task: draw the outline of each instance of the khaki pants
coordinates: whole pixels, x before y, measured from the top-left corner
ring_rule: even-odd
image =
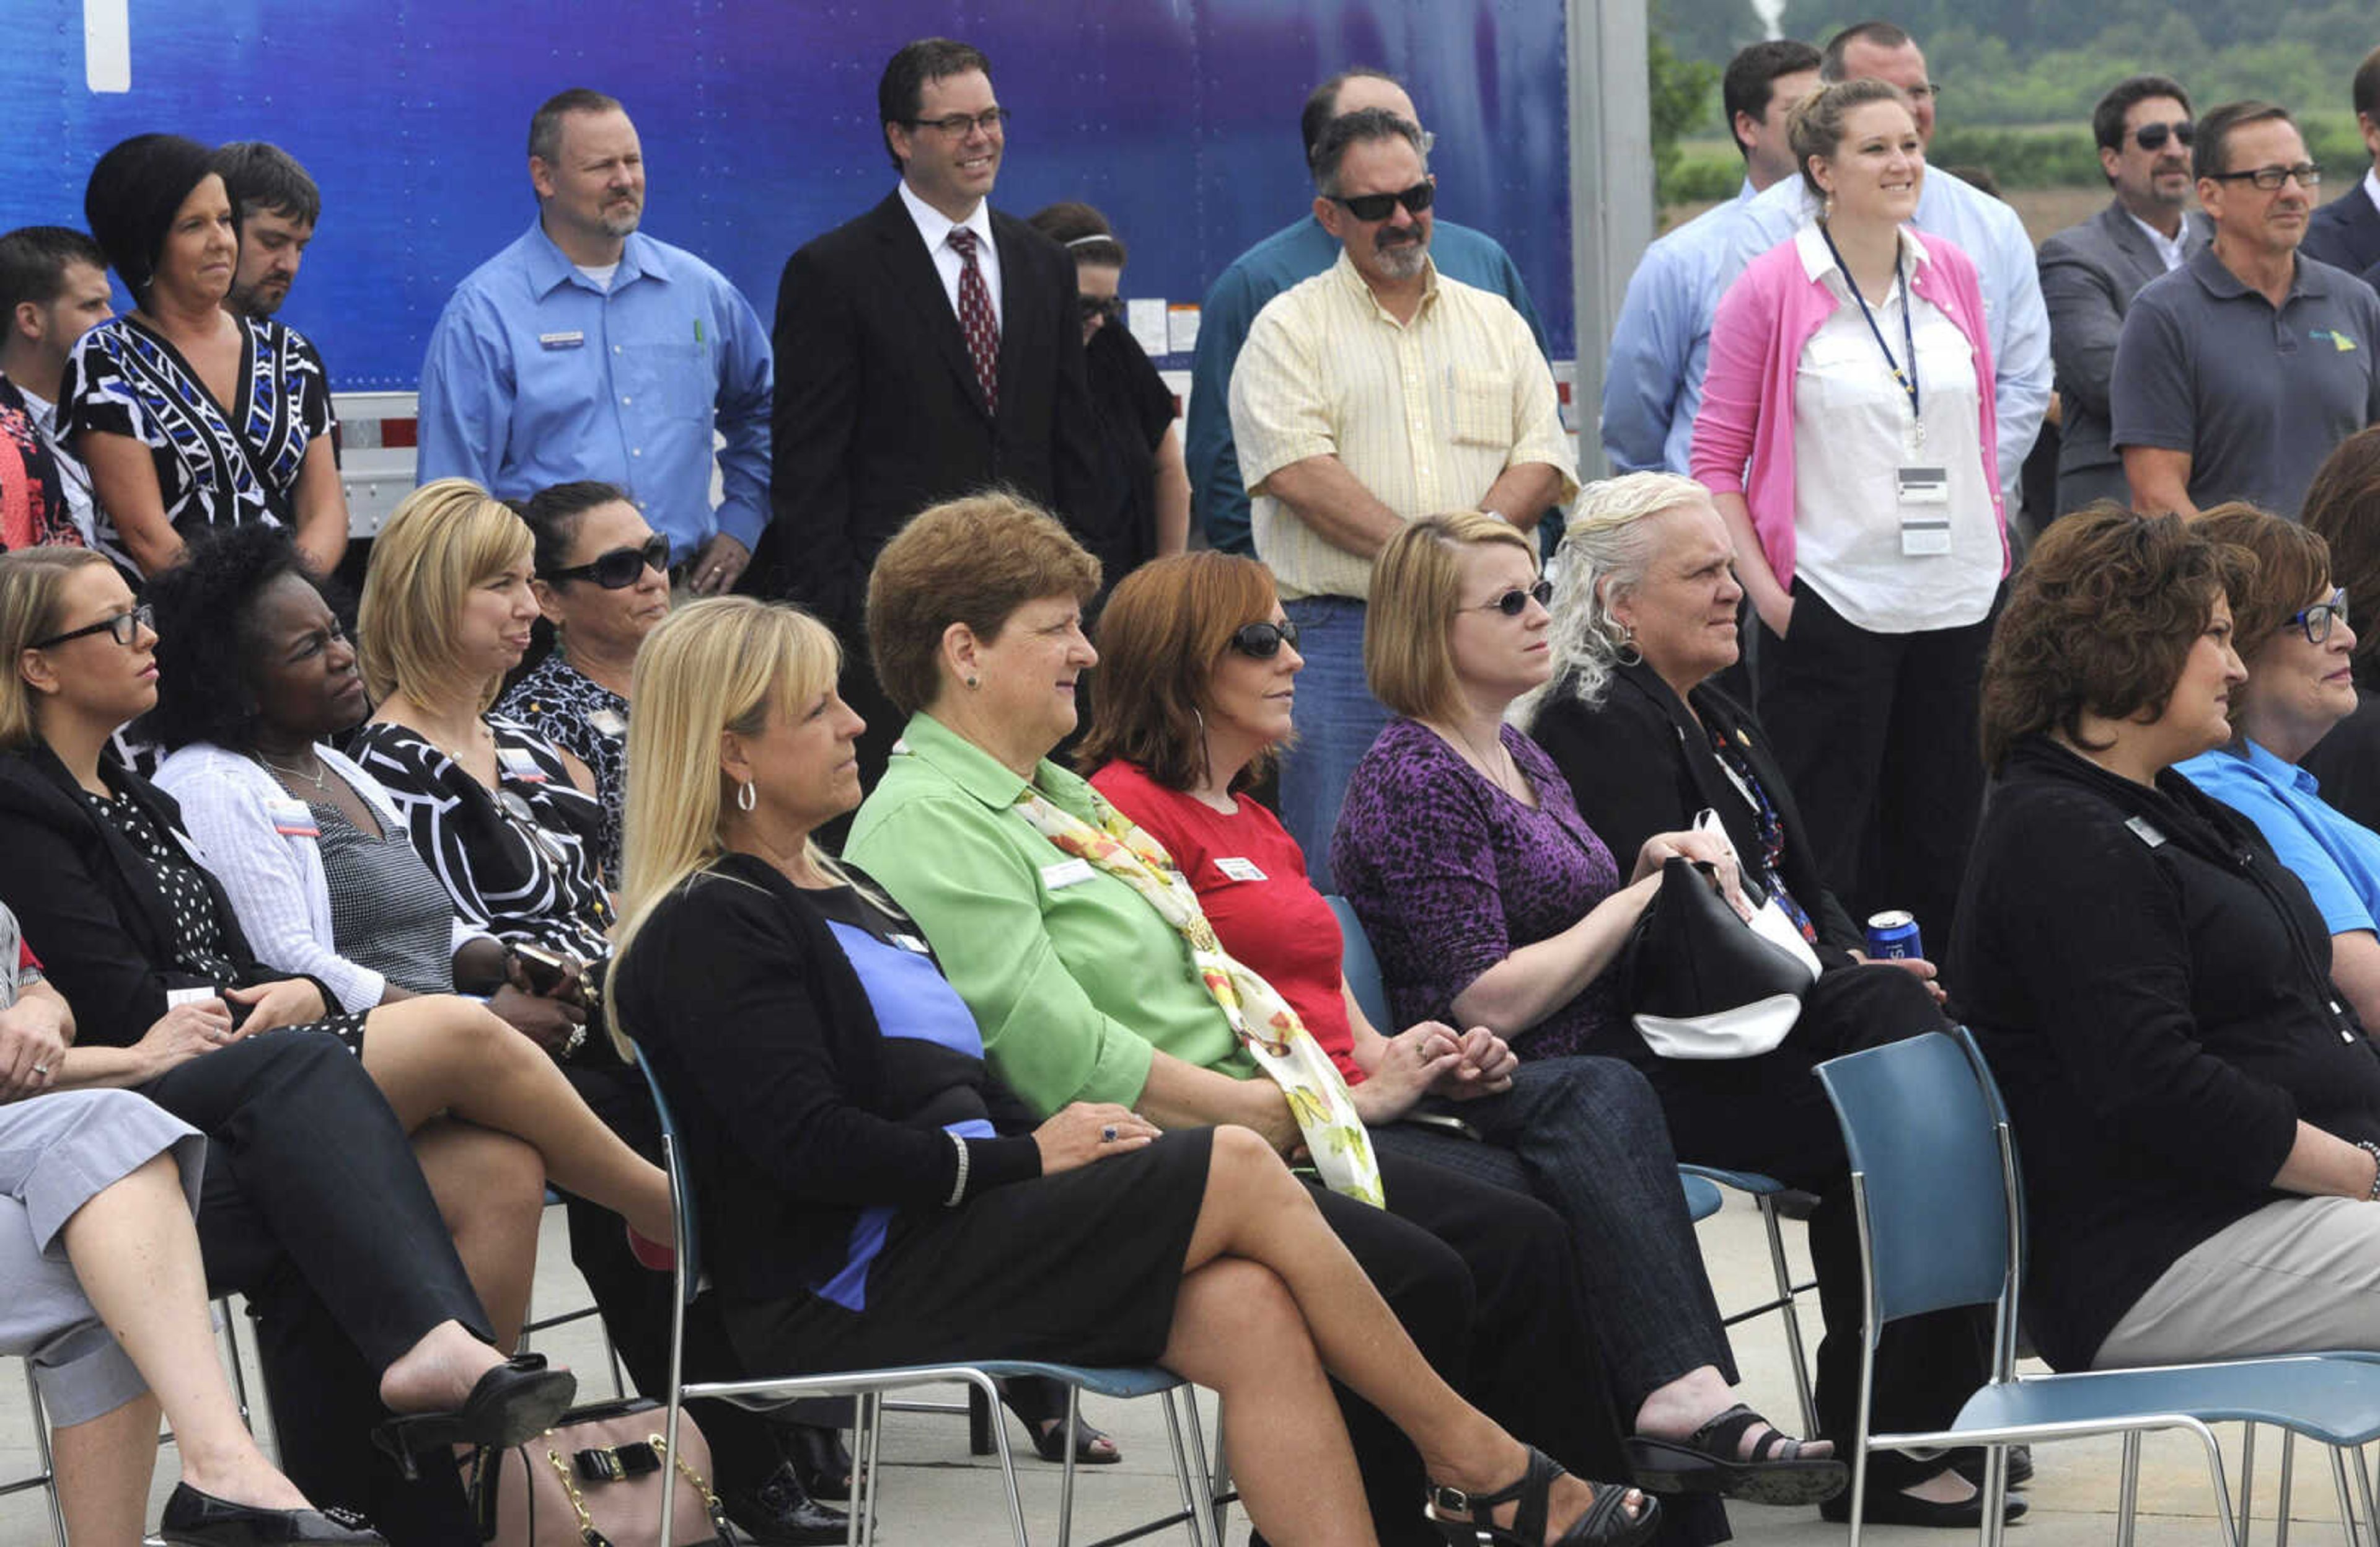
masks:
[[[2338,1198],[2290,1198],[2269,1204],[2222,1230],[2177,1261],[2123,1317],[2098,1350],[2094,1368],[2103,1369],[2333,1349],[2380,1351],[2380,1203]]]

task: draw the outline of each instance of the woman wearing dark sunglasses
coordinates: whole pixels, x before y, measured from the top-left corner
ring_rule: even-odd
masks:
[[[1630,1419],[1640,1483],[1656,1489],[1705,1488],[1759,1503],[1806,1504],[1840,1489],[1845,1470],[1824,1443],[1806,1445],[1777,1434],[1729,1395],[1729,1347],[1675,1180],[1675,1163],[1657,1099],[1641,1076],[1608,1058],[1540,1059],[1521,1066],[1501,1038],[1483,1026],[1459,1030],[1433,1016],[1386,1035],[1367,1019],[1342,976],[1339,921],[1308,880],[1304,854],[1270,810],[1239,793],[1291,733],[1297,640],[1261,564],[1209,551],[1148,565],[1118,586],[1099,621],[1100,670],[1108,681],[1078,757],[1099,792],[1163,847],[1193,887],[1223,947],[1283,994],[1345,1078],[1375,1145],[1538,1196],[1564,1218],[1620,1411]],[[1518,616],[1541,598],[1526,581],[1500,594],[1494,622]],[[1485,1144],[1449,1128],[1465,1123]]]
[[[633,663],[642,640],[670,611],[669,540],[654,533],[623,491],[608,483],[582,481],[551,487],[516,506],[534,538],[532,591],[554,639],[551,651],[504,693],[497,709],[577,759],[591,772],[601,810],[596,847],[607,884],[618,885],[625,750]]]

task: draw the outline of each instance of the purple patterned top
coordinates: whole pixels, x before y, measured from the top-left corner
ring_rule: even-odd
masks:
[[[1543,749],[1514,726],[1501,727],[1501,742],[1537,793],[1539,807],[1531,810],[1472,768],[1456,749],[1416,721],[1393,719],[1353,773],[1334,834],[1331,867],[1375,948],[1399,1026],[1432,1018],[1451,1020],[1455,995],[1516,949],[1560,933],[1619,888],[1621,878],[1611,853],[1581,817],[1567,782]],[[1600,1038],[1628,1029],[1611,973],[1608,972],[1511,1044],[1525,1059],[1589,1052]]]

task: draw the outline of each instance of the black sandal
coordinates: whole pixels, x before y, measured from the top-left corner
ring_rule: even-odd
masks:
[[[569,1407],[576,1394],[576,1377],[567,1370],[550,1370],[542,1355],[520,1354],[488,1370],[480,1377],[459,1409],[396,1416],[371,1430],[372,1442],[396,1463],[407,1482],[419,1480],[415,1456],[467,1444],[501,1449],[517,1445],[551,1428]]]
[[[1006,1377],[998,1382],[1002,1404],[1026,1425],[1035,1452],[1044,1461],[1062,1464],[1065,1458],[1065,1386],[1042,1377]],[[1123,1457],[1111,1437],[1081,1418],[1078,1410],[1075,1460],[1077,1466],[1118,1465]],[[983,1401],[979,1390],[970,1389],[971,1448],[975,1455],[990,1455],[995,1449],[989,1426],[999,1419]]]
[[[1527,1467],[1522,1478],[1492,1493],[1468,1493],[1450,1486],[1434,1486],[1426,1515],[1453,1547],[1633,1547],[1658,1530],[1661,1511],[1658,1500],[1639,1493],[1640,1508],[1631,1516],[1627,1504],[1633,1489],[1615,1484],[1592,1483],[1594,1497],[1589,1508],[1555,1541],[1546,1541],[1549,1489],[1566,1469],[1533,1446],[1527,1449]],[[1491,1512],[1495,1505],[1518,1501],[1512,1527],[1496,1526]]]
[[[1848,1486],[1849,1468],[1840,1459],[1801,1456],[1803,1442],[1773,1427],[1755,1444],[1750,1459],[1739,1458],[1742,1437],[1753,1427],[1768,1422],[1748,1407],[1738,1403],[1715,1416],[1681,1442],[1634,1435],[1623,1442],[1623,1449],[1640,1485],[1652,1493],[1716,1493],[1751,1504],[1792,1506],[1822,1503]]]

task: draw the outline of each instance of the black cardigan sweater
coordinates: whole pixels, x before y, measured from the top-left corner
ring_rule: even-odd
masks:
[[[1685,830],[1701,809],[1716,810],[1739,855],[1760,853],[1756,813],[1729,776],[1709,743],[1710,733],[1725,734],[1740,749],[1778,815],[1785,838],[1779,875],[1817,930],[1824,965],[1844,965],[1864,939],[1860,928],[1825,884],[1805,841],[1798,807],[1767,748],[1766,732],[1753,714],[1707,681],[1689,694],[1693,713],[1652,667],[1642,663],[1617,668],[1601,701],[1591,707],[1578,700],[1569,678],[1557,682],[1541,700],[1528,732],[1561,769],[1582,814],[1625,871],[1647,839],[1658,833]]]
[[[103,771],[109,784],[128,797],[160,830],[180,837],[196,861],[212,904],[224,952],[238,970],[238,983],[225,986],[174,968],[175,933],[168,906],[153,883],[148,862],[115,828],[95,812],[66,767],[46,746],[0,753],[0,898],[15,914],[46,976],[67,999],[75,1016],[79,1044],[130,1047],[165,1013],[168,991],[192,987],[250,986],[291,978],[257,961],[226,895],[181,827],[178,803],[140,776],[111,761]],[[331,1007],[338,999],[317,981],[310,978]]]
[[[858,1212],[876,1204],[919,1211],[947,1206],[958,1175],[957,1149],[932,1116],[892,1112],[883,1034],[860,981],[817,905],[773,867],[750,856],[728,855],[660,900],[613,970],[620,1025],[651,1064],[669,1097],[698,1194],[704,1263],[724,1300],[746,1303],[790,1298],[825,1282],[841,1269]],[[1002,1137],[970,1139],[965,1194],[1040,1175],[1033,1115],[976,1059],[964,1073]]]
[[[2031,1225],[2026,1322],[2044,1356],[2058,1370],[2087,1369],[2107,1334],[2157,1278],[2192,1246],[2284,1195],[2271,1182],[2293,1146],[2299,1119],[2350,1140],[2380,1140],[2380,1057],[2329,981],[2330,937],[2305,888],[2275,858],[2252,824],[2168,769],[2153,790],[2109,773],[2042,737],[2017,747],[1990,793],[1967,872],[1947,974],[1957,1009],[1977,1034],[2007,1099],[2021,1158]]]

